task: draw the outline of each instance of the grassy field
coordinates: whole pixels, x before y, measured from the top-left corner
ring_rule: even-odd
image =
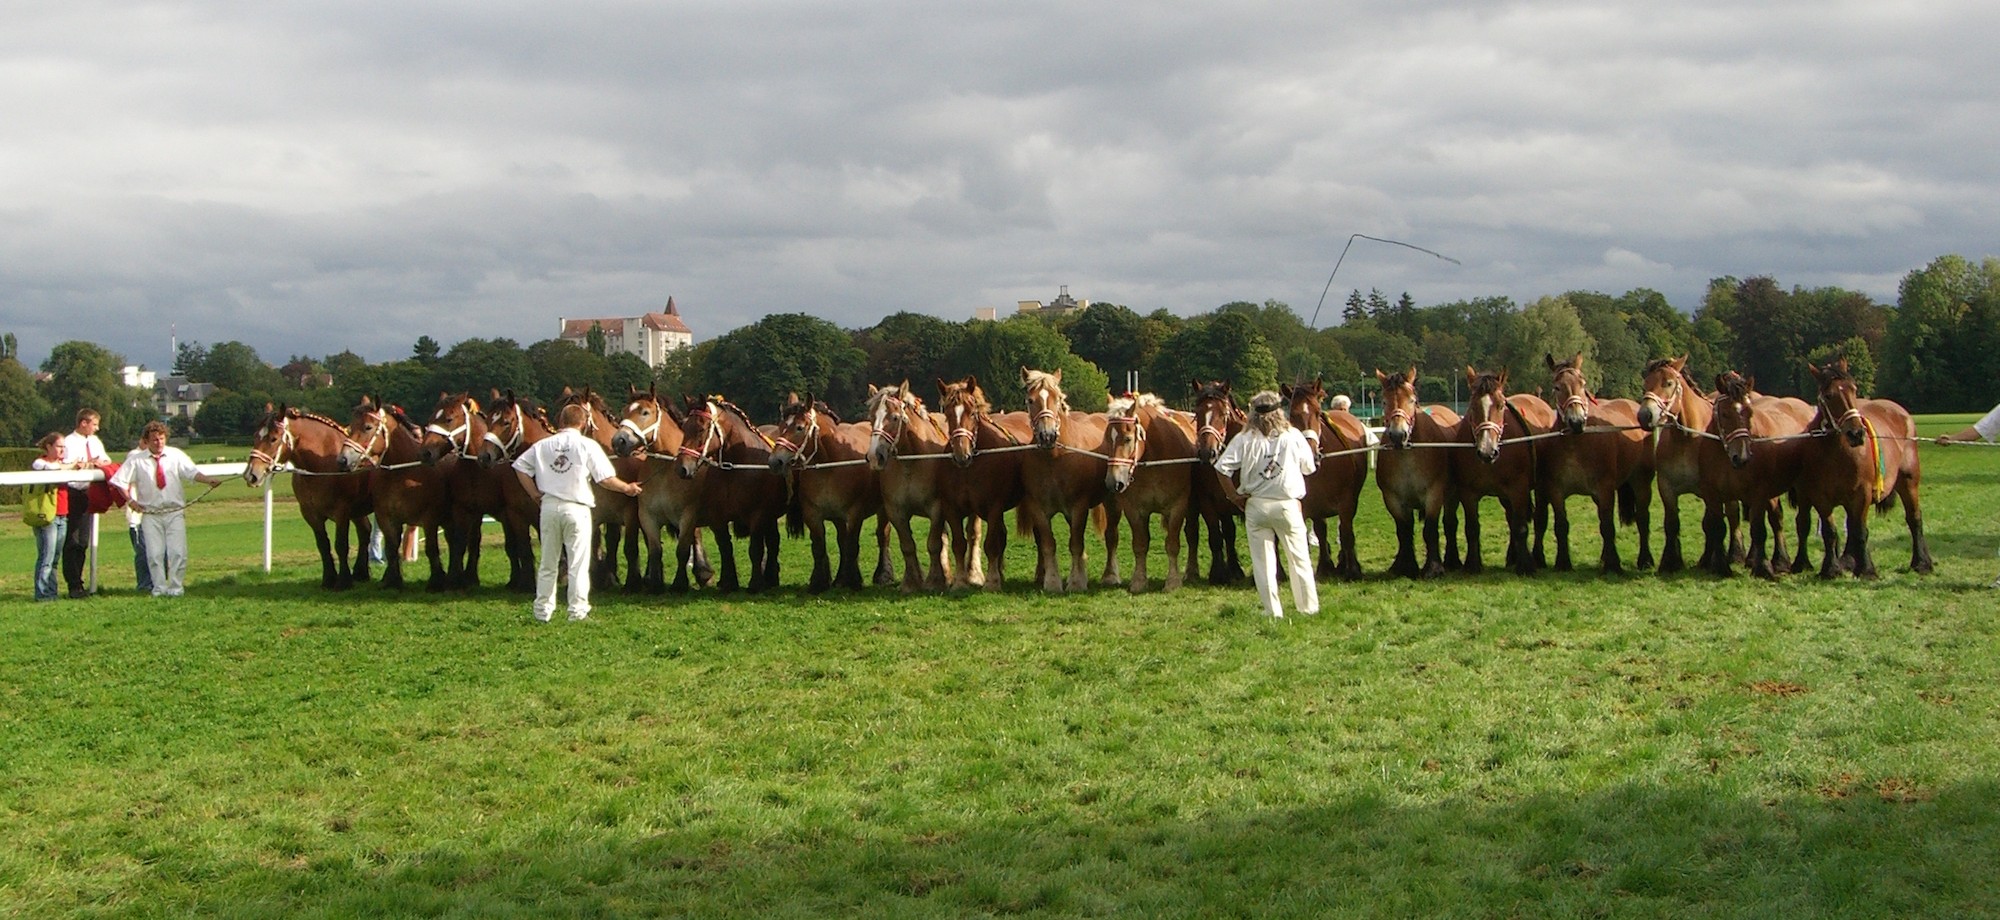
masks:
[[[29,604],[27,530],[11,523],[0,546],[0,914],[12,916],[1158,916],[1955,917],[2000,915],[2000,648],[1989,581],[2000,572],[2000,449],[1924,447],[1926,510],[1938,574],[1911,576],[1900,512],[1875,521],[1879,582],[1550,574],[1322,584],[1325,614],[1275,623],[1259,617],[1248,587],[1046,598],[1020,581],[998,596],[806,595],[803,545],[787,544],[785,588],[768,596],[626,597],[606,590],[591,623],[534,625],[523,596],[321,591],[306,529],[288,512],[278,524],[277,570],[261,572],[261,503],[234,484],[195,510],[190,595],[172,603],[119,592],[87,601]],[[1393,543],[1371,483],[1359,540],[1364,567],[1380,574]],[[106,581],[129,586],[129,553],[114,530]],[[1578,527],[1577,559],[1595,562],[1595,536]],[[1013,540],[1009,573],[1032,568],[1026,545]],[[487,582],[500,581],[496,535],[489,534]],[[1963,427],[1959,417],[1927,419],[1929,432]]]

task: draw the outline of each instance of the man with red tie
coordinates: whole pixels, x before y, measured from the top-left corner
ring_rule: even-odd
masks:
[[[144,426],[141,439],[142,452],[131,456],[111,480],[144,514],[141,524],[154,596],[179,596],[183,593],[187,556],[184,483],[190,481],[213,485],[221,484],[222,479],[202,473],[186,453],[167,444],[168,428],[163,422],[153,421]]]

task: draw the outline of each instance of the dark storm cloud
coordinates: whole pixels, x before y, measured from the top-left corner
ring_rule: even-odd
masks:
[[[633,314],[675,298],[704,338],[773,311],[805,310],[853,326],[905,308],[956,318],[1069,286],[1077,295],[1187,313],[1237,299],[1280,298],[1308,314],[1349,233],[1399,237],[1456,257],[1461,267],[1393,247],[1357,245],[1334,286],[1409,291],[1420,301],[1652,287],[1690,308],[1709,277],[1768,273],[1789,284],[1844,284],[1890,300],[1901,274],[1947,251],[1982,257],[1993,238],[1996,93],[1980,75],[1999,14],[1980,4],[1030,4],[297,4],[64,5],[11,15],[0,65],[0,313],[32,362],[61,339],[88,338],[162,367],[169,322],[187,339],[249,341],[268,359],[353,348],[378,361],[402,355],[417,336],[547,338],[559,316]]]

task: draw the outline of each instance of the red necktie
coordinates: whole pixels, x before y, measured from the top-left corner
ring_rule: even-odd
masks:
[[[155,475],[156,485],[159,489],[164,490],[167,484],[162,461],[163,457],[160,455],[152,455],[155,462]]]

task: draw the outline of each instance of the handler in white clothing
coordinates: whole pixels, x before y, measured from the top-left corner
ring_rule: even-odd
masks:
[[[1284,616],[1277,587],[1276,554],[1280,545],[1285,553],[1295,607],[1309,616],[1320,612],[1316,583],[1308,548],[1308,528],[1302,516],[1301,501],[1306,493],[1305,478],[1317,470],[1317,450],[1286,418],[1284,401],[1276,392],[1262,391],[1251,399],[1250,424],[1233,439],[1213,465],[1220,473],[1237,483],[1238,492],[1247,497],[1245,510],[1254,581],[1266,613],[1276,619]]]
[[[541,553],[533,615],[540,622],[552,620],[561,555],[568,553],[568,613],[570,621],[584,620],[589,613],[590,561],[589,541],[594,503],[593,482],[634,497],[640,494],[641,486],[619,479],[601,447],[579,431],[587,416],[583,404],[565,405],[559,417],[559,430],[524,452],[512,465],[526,493],[540,504]]]
[[[128,458],[111,480],[143,514],[141,526],[153,596],[181,596],[184,590],[188,551],[184,509],[188,504],[183,484],[190,481],[219,486],[223,479],[202,473],[184,451],[167,445],[168,429],[164,422],[154,421],[143,427],[140,452]]]

